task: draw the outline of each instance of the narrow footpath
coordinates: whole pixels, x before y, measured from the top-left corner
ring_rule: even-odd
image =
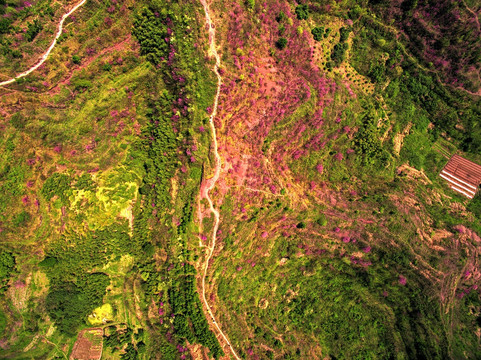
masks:
[[[4,86],[13,83],[18,79],[27,76],[38,68],[44,63],[55,46],[59,37],[61,36],[63,29],[63,25],[65,20],[80,7],[87,1],[83,0],[76,5],[68,12],[62,16],[61,20],[59,23],[57,33],[49,48],[47,50],[42,56],[36,63],[36,64],[31,67],[27,70],[6,81],[0,82],[0,86]]]
[[[208,255],[205,261],[204,270],[202,277],[201,288],[202,291],[201,298],[207,313],[206,316],[214,331],[219,342],[224,349],[226,345],[235,359],[240,360],[240,358],[236,353],[229,341],[216,320],[211,308],[207,301],[205,292],[205,281],[207,274],[209,263],[214,251],[216,243],[216,237],[219,226],[220,218],[219,212],[215,207],[209,193],[214,187],[220,175],[221,161],[218,151],[218,145],[214,120],[217,113],[218,102],[222,81],[219,71],[220,63],[220,58],[216,50],[215,37],[215,30],[209,12],[209,7],[206,0],[200,0],[204,8],[209,37],[209,55],[214,56],[215,60],[214,71],[217,77],[217,90],[212,111],[209,122],[213,140],[213,151],[215,159],[215,166],[213,178],[208,179],[205,189],[205,197],[209,204],[209,209],[214,216],[214,223],[210,247],[208,249]]]

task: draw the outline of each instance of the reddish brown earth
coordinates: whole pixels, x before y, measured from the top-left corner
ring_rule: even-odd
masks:
[[[99,328],[92,328],[81,331],[78,336],[77,340],[74,345],[70,358],[72,360],[74,359],[79,360],[100,360],[102,354],[103,344],[102,338],[103,336],[103,330]],[[94,341],[97,343],[95,345]]]

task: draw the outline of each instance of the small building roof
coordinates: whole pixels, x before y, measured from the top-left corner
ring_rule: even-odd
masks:
[[[478,187],[481,183],[481,166],[458,155],[453,155],[439,175],[449,182],[452,189],[472,199],[476,193]]]

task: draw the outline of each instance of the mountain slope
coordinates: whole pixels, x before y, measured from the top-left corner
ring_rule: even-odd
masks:
[[[1,113],[0,160],[0,353],[3,358],[74,358],[89,355],[109,359],[226,359],[230,358],[255,359],[470,359],[480,357],[481,310],[479,261],[481,214],[478,196],[470,201],[450,189],[438,174],[454,152],[481,164],[478,119],[481,112],[476,71],[479,66],[476,4],[472,2],[386,1],[218,1],[206,2],[150,0],[121,2],[89,0],[64,21],[64,31],[43,65],[29,75],[0,88]],[[33,66],[52,42],[61,17],[77,3],[43,0],[36,2],[0,2],[0,81],[7,80]]]

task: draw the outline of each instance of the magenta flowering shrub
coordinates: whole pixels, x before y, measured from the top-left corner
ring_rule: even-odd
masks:
[[[260,11],[255,13],[261,23],[253,27],[250,16],[240,4],[234,4],[227,9],[230,13],[226,38],[230,66],[223,66],[223,81],[219,100],[218,115],[215,120],[216,126],[221,129],[219,136],[228,176],[236,182],[252,188],[274,193],[283,188],[275,179],[290,172],[291,163],[300,161],[310,154],[324,149],[332,138],[325,137],[323,111],[332,102],[333,94],[337,89],[335,82],[323,76],[322,72],[313,61],[313,50],[310,45],[310,34],[305,30],[300,36],[296,29],[301,25],[287,3],[276,1],[267,1],[260,5]],[[276,141],[266,148],[266,139],[306,102],[311,102],[312,111],[307,115],[291,123],[278,137],[284,141]],[[278,22],[276,18],[280,11],[293,21],[291,25],[286,22],[284,35],[289,45],[282,51],[272,50],[278,38]],[[267,169],[265,161],[254,161],[249,159],[262,159],[269,158],[271,169]],[[249,154],[245,159],[238,159],[238,153]]]
[[[109,17],[108,16],[104,18],[104,23],[107,27],[111,27],[113,23],[113,20]]]
[[[344,157],[342,153],[338,153],[334,155],[334,158],[338,161],[342,161]]]

